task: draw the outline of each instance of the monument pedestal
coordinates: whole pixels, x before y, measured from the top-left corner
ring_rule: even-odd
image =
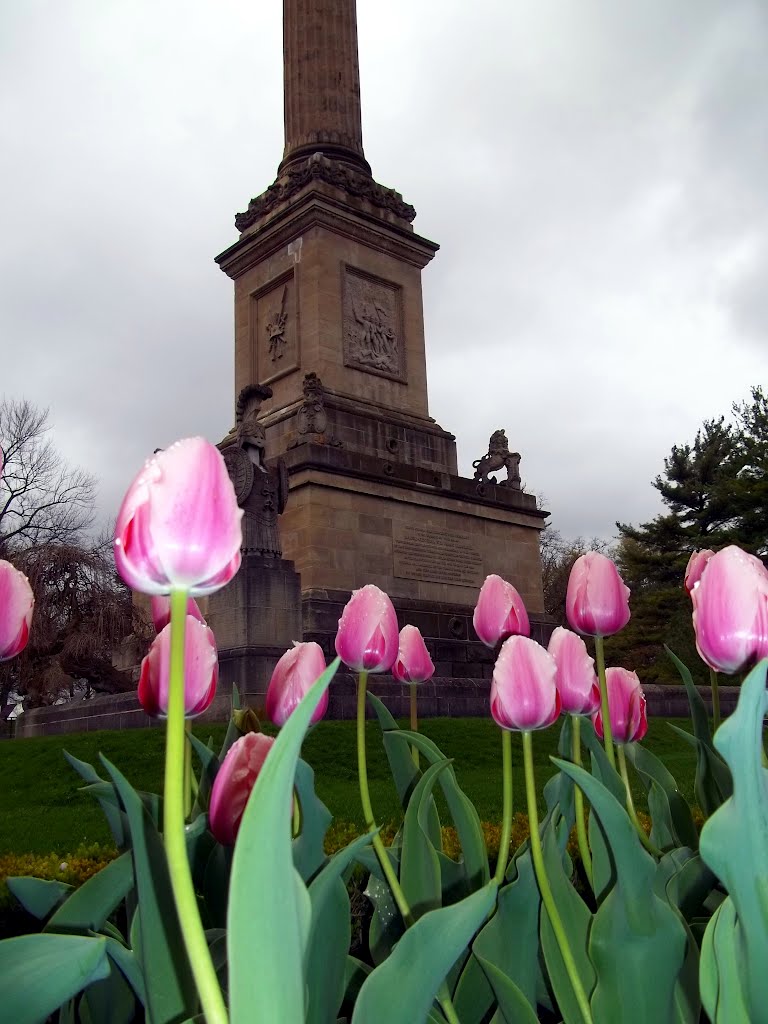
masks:
[[[229,585],[208,597],[206,619],[216,638],[219,651],[220,691],[231,691],[232,683],[236,684],[241,694],[249,698],[251,703],[262,703],[275,664],[294,641],[302,639],[301,605],[301,580],[291,561],[245,554],[238,574]]]

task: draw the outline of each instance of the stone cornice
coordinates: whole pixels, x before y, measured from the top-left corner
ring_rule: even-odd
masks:
[[[341,190],[349,196],[365,200],[411,224],[417,214],[415,208],[404,202],[400,193],[379,184],[369,175],[342,161],[330,159],[320,153],[316,153],[297,163],[292,163],[281,172],[276,180],[265,192],[251,200],[246,211],[236,214],[235,225],[238,231],[245,232],[280,205],[289,201],[311,182],[321,181]]]

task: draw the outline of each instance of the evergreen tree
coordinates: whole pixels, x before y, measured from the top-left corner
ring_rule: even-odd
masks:
[[[635,667],[647,682],[677,681],[676,673],[662,653],[664,642],[677,652],[703,683],[708,675],[696,656],[689,598],[683,587],[684,571],[692,551],[704,548],[718,549],[732,542],[765,558],[768,553],[768,401],[759,386],[752,389],[750,402],[733,405],[735,423],[727,424],[724,418],[705,421],[692,444],[675,445],[664,463],[664,471],[653,483],[668,510],[640,526],[617,523],[620,535],[617,558],[623,577],[632,590],[632,621],[606,648],[611,659]]]

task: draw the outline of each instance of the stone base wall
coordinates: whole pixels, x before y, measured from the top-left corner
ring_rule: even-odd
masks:
[[[30,710],[19,718],[14,729],[16,738],[90,731],[148,727],[164,724],[145,715],[133,693],[94,698],[90,701]],[[437,677],[419,688],[419,717],[487,717],[489,712],[490,679]],[[685,687],[649,685],[644,688],[650,717],[690,717]],[[369,676],[369,690],[381,698],[395,717],[408,718],[410,688],[394,682],[389,675]],[[334,719],[354,719],[356,712],[356,682],[349,673],[341,673],[331,685],[328,717]],[[207,712],[196,721],[221,723],[229,718],[230,696],[220,691]],[[736,687],[720,687],[721,713],[725,716],[734,711],[740,690]],[[255,693],[243,693],[243,704],[263,705],[263,695]],[[711,708],[710,687],[698,687],[707,706]],[[0,732],[0,739],[10,737]]]

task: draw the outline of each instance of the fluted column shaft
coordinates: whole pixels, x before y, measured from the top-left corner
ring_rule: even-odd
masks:
[[[284,100],[285,146],[282,167],[315,152],[355,164],[369,172],[363,151],[356,16],[356,0],[284,0]]]

